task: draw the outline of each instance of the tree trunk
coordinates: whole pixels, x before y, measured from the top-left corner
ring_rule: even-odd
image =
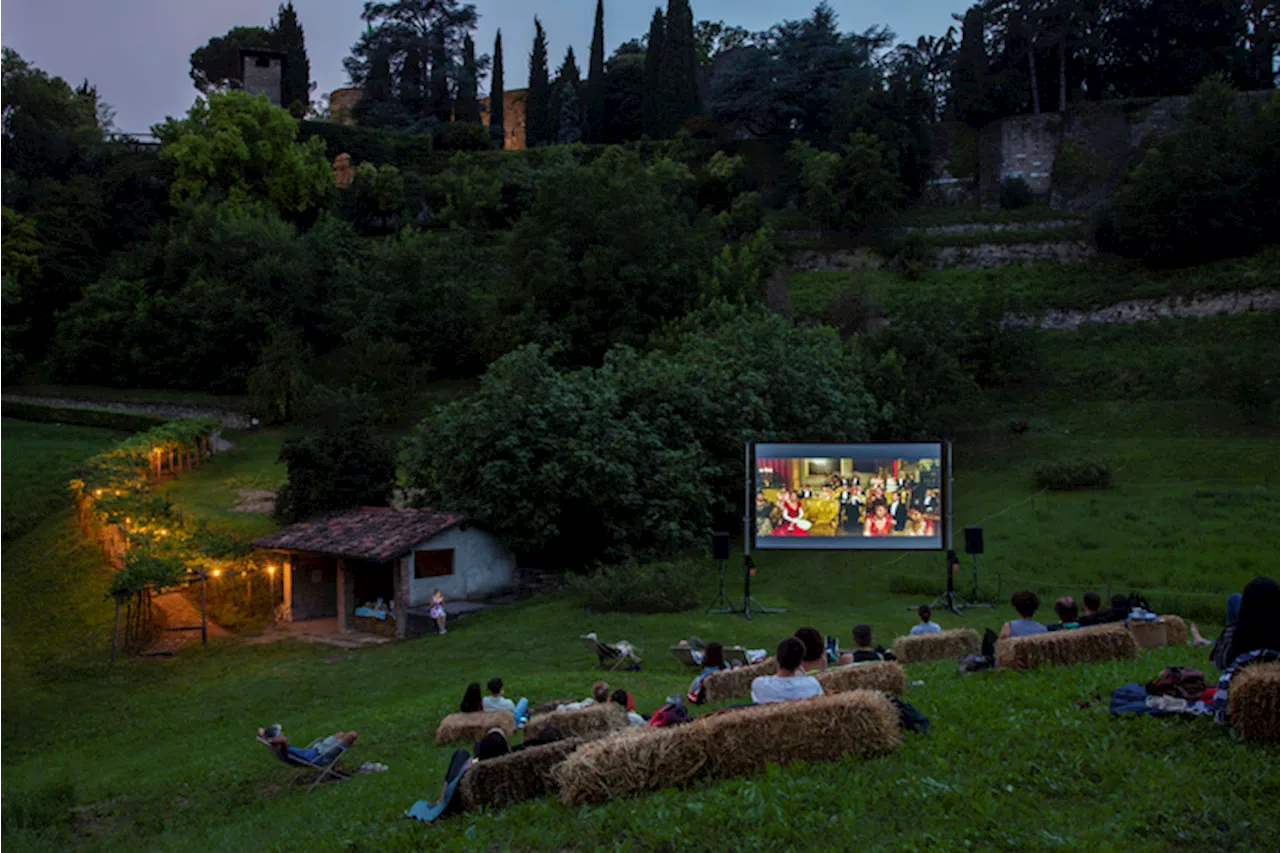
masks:
[[[120,611],[121,607],[120,596],[115,596],[115,618],[113,628],[111,655],[112,664],[116,661],[118,643],[120,619]]]
[[[1032,97],[1033,113],[1038,116],[1041,112],[1035,56],[1036,44],[1034,39],[1030,40],[1028,54],[1030,82]]]
[[[1065,36],[1059,46],[1059,112],[1065,112],[1067,104],[1066,71],[1065,54]]]
[[[207,572],[202,572],[201,579],[201,639],[202,645],[207,645],[207,618],[206,595],[206,584]]]

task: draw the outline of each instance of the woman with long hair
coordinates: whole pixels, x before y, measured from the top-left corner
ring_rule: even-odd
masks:
[[[701,704],[703,700],[701,692],[703,680],[710,674],[731,668],[724,661],[722,644],[718,642],[710,642],[703,650],[701,673],[692,681],[687,694],[689,701],[694,704]]]
[[[1257,577],[1243,589],[1238,618],[1232,638],[1229,660],[1233,661],[1243,654],[1261,649],[1280,650],[1280,588],[1274,580],[1268,577]]]
[[[460,711],[463,713],[471,713],[483,711],[483,700],[480,683],[474,682],[467,687],[460,705]]]

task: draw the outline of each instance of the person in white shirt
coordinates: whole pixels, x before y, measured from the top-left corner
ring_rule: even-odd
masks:
[[[909,633],[912,635],[918,635],[935,633],[943,631],[941,626],[931,620],[931,607],[928,605],[921,605],[917,610],[921,623],[912,627]]]
[[[812,676],[797,673],[803,661],[805,648],[803,643],[795,637],[788,637],[779,644],[776,651],[777,675],[756,677],[753,681],[751,693],[753,702],[759,704],[804,699],[823,695],[823,690],[819,682]]]
[[[485,712],[507,711],[513,714],[517,728],[522,728],[527,718],[528,698],[521,698],[517,704],[503,695],[504,683],[502,677],[495,677],[490,679],[487,685],[490,695],[485,696],[482,701],[482,707]]]

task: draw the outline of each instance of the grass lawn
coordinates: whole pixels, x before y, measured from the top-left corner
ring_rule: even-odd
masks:
[[[120,441],[127,434],[104,429],[58,424],[32,423],[5,418],[0,427],[0,444],[2,448],[3,482],[1,495],[3,539],[5,543],[22,536],[59,507],[70,504],[67,482],[78,474],[80,464],[86,459]]]
[[[285,466],[277,460],[285,437],[283,430],[272,429],[249,432],[223,430],[223,438],[232,443],[233,447],[216,455],[207,463],[159,486],[157,491],[168,498],[188,516],[207,521],[211,527],[246,539],[253,539],[274,531],[277,527],[269,515],[236,511],[234,507],[241,501],[241,490],[276,490],[286,479]]]
[[[819,831],[841,848],[1050,849],[1087,844],[1103,849],[1264,848],[1280,828],[1272,803],[1280,792],[1280,754],[1247,744],[1206,721],[1113,720],[1096,697],[1130,680],[1149,680],[1167,663],[1206,664],[1204,650],[1168,649],[1144,654],[1136,661],[1029,674],[986,673],[959,680],[948,663],[911,666],[911,700],[935,725],[884,759],[770,769],[759,776],[572,810],[547,800],[425,827],[399,817],[415,799],[435,797],[450,750],[433,744],[435,724],[455,707],[467,682],[502,674],[514,696],[582,696],[599,676],[576,637],[587,630],[630,640],[646,650],[645,670],[608,679],[634,692],[644,711],[686,686],[691,674],[669,658],[664,647],[689,634],[767,648],[802,623],[845,638],[854,622],[869,621],[884,643],[913,624],[907,608],[937,594],[936,555],[758,554],[757,597],[791,612],[747,621],[735,616],[591,614],[564,596],[549,596],[475,615],[442,636],[352,652],[294,643],[252,647],[230,640],[168,660],[138,660],[70,672],[39,671],[9,653],[58,634],[29,635],[38,616],[5,610],[4,835],[16,849],[204,850],[627,849],[811,849]],[[958,446],[957,524],[981,521],[988,532],[983,585],[1003,573],[1005,598],[1014,579],[1050,593],[1133,584],[1203,613],[1206,634],[1216,633],[1225,594],[1268,566],[1280,526],[1268,485],[1280,471],[1275,428],[1243,425],[1212,402],[1087,403],[1039,412],[1026,435],[977,428]],[[351,758],[387,763],[392,769],[310,794],[283,788],[289,773],[252,740],[254,728],[276,721],[303,739],[350,727],[363,733]],[[6,552],[5,599],[38,603],[58,594],[93,605],[92,556],[79,562],[51,549],[70,539],[69,516],[50,520]],[[1120,484],[1108,493],[1039,496],[988,518],[1031,495],[1030,470],[1036,458],[1101,452],[1120,466]],[[264,468],[269,434],[261,434],[193,475],[217,483]],[[102,654],[109,610],[98,596],[101,618],[81,613],[83,654]],[[1006,604],[993,612],[938,616],[943,626],[997,627],[1011,612]],[[1207,507],[1194,496],[1207,487],[1226,498]],[[714,593],[714,567],[708,562],[702,597]]]

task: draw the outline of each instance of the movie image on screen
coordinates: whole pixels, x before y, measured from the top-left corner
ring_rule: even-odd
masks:
[[[944,548],[946,498],[943,444],[924,443],[826,444],[756,444],[754,460],[754,541],[757,549],[931,550]]]

